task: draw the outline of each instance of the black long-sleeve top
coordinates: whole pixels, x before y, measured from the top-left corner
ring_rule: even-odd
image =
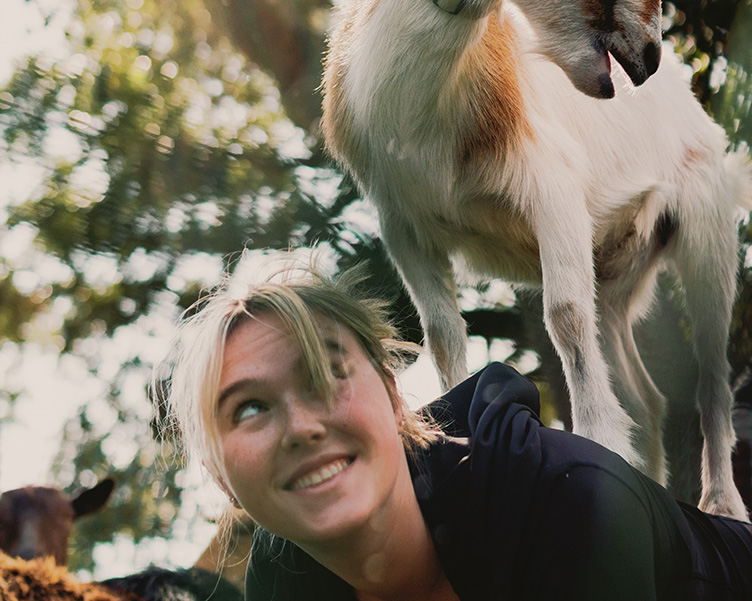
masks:
[[[598,444],[573,434],[543,427],[539,419],[538,393],[534,385],[508,366],[493,363],[424,409],[441,422],[448,437],[409,458],[414,488],[444,572],[461,601],[752,601],[752,527],[747,523],[710,515],[674,500],[665,489]],[[247,574],[246,601],[355,601],[353,589],[293,544],[261,530],[256,535]]]

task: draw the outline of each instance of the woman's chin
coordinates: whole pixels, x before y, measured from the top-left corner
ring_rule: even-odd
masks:
[[[381,529],[384,499],[377,499],[371,490],[355,487],[345,494],[335,495],[331,498],[320,497],[314,498],[312,494],[306,501],[321,500],[321,503],[298,503],[287,515],[291,518],[285,522],[285,533],[277,533],[282,536],[299,544],[324,544],[328,541],[337,541],[352,536],[358,536],[367,531]]]
[[[378,507],[367,503],[363,503],[363,498],[350,503],[344,501],[323,509],[304,521],[299,521],[303,516],[298,516],[298,524],[296,528],[288,530],[284,537],[301,545],[324,544],[331,541],[338,541],[351,536],[358,536],[366,529],[372,529],[374,524],[380,521],[377,516],[380,512]]]

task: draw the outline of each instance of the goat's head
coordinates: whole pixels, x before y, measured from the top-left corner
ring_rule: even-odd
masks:
[[[566,3],[559,0],[515,0],[538,33],[541,51],[564,70],[576,88],[588,95],[599,98],[609,98],[614,96],[609,53],[619,62],[635,85],[642,85],[657,69],[660,61],[661,47],[661,0],[572,0]]]
[[[29,486],[5,492],[0,495],[0,549],[9,555],[27,559],[52,555],[58,565],[65,565],[67,561],[68,540],[72,531],[74,521],[80,517],[100,509],[108,499],[114,487],[114,480],[107,478],[92,488],[83,491],[74,498],[71,498],[58,489],[50,487]]]

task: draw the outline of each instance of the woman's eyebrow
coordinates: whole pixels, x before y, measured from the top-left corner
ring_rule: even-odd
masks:
[[[327,350],[337,352],[343,355],[347,355],[347,351],[344,345],[338,340],[331,337],[324,337],[323,340],[324,345]]]
[[[244,378],[233,383],[221,391],[217,400],[217,411],[221,409],[222,405],[227,399],[231,395],[238,391],[258,384],[258,380],[251,378]]]
[[[217,399],[217,411],[219,411],[224,403],[231,395],[240,390],[259,385],[259,380],[255,378],[244,378],[233,383],[221,391]],[[343,344],[332,336],[324,336],[323,343],[326,350],[337,353],[341,356],[347,356],[347,350]],[[302,364],[302,360],[299,358],[298,363]]]

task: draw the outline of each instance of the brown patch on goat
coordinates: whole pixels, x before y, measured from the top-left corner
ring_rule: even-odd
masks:
[[[690,147],[687,147],[682,158],[682,167],[685,169],[693,169],[702,164],[706,163],[708,159],[708,153],[702,149],[698,149]]]
[[[650,24],[655,17],[660,17],[661,11],[661,0],[642,0],[639,13],[639,17],[644,24]]]
[[[366,10],[366,22],[370,21],[371,18],[375,10],[379,3],[379,0],[371,0]]]
[[[644,210],[651,197],[651,193],[647,192],[636,197],[609,217],[610,228],[599,242],[594,250],[594,258],[596,279],[600,281],[607,281],[617,279],[626,272],[631,270],[638,264],[643,265],[643,257],[648,249],[648,244],[645,239],[638,234],[636,223],[639,215]]]
[[[615,5],[618,0],[584,0],[582,7],[586,22],[599,32],[608,33],[614,32],[619,28],[615,16]]]
[[[323,79],[321,89],[323,93],[321,129],[327,149],[336,160],[342,161],[347,157],[350,168],[356,172],[360,166],[352,163],[366,154],[359,151],[358,137],[354,130],[352,113],[345,96],[346,79],[345,54],[353,34],[353,16],[345,20],[341,28],[333,38],[337,40],[335,44],[330,39],[330,46],[325,62]],[[369,8],[368,17],[369,19],[379,0],[375,0]]]
[[[595,250],[594,256],[596,280],[603,281],[617,279],[634,264],[641,255],[641,248],[647,245],[638,236],[634,219],[637,214],[630,211],[628,215],[622,215],[620,219],[616,220],[612,228]]]
[[[464,74],[459,84],[466,88],[460,91],[466,95],[469,106],[469,122],[459,141],[459,164],[465,166],[469,163],[491,156],[502,158],[509,148],[514,146],[525,137],[532,138],[532,131],[524,113],[524,105],[515,57],[517,40],[513,29],[499,22],[497,15],[493,14],[488,18],[486,31],[477,46],[469,51],[463,66]]]
[[[364,167],[360,163],[369,155],[360,148],[360,137],[356,134],[352,112],[346,98],[347,75],[346,58],[352,44],[354,35],[371,19],[381,0],[361,0],[361,4],[351,6],[348,13],[341,15],[340,24],[328,39],[329,47],[325,58],[322,82],[320,89],[323,95],[322,106],[322,117],[320,127],[327,149],[336,160],[343,162],[346,158],[349,169],[354,173],[361,173]]]
[[[463,257],[471,269],[480,273],[506,273],[513,281],[535,283],[539,282],[540,274],[540,251],[538,241],[530,222],[530,216],[506,198],[488,194],[480,194],[466,198],[461,210],[452,221],[438,216],[436,226],[442,228],[457,244],[462,250]],[[465,177],[473,177],[469,172]]]
[[[581,347],[585,339],[585,320],[582,313],[572,301],[554,305],[550,310],[549,317],[551,332],[560,346],[565,350],[564,355],[567,358],[571,357],[573,362],[571,366],[574,378],[584,378],[584,364]]]

